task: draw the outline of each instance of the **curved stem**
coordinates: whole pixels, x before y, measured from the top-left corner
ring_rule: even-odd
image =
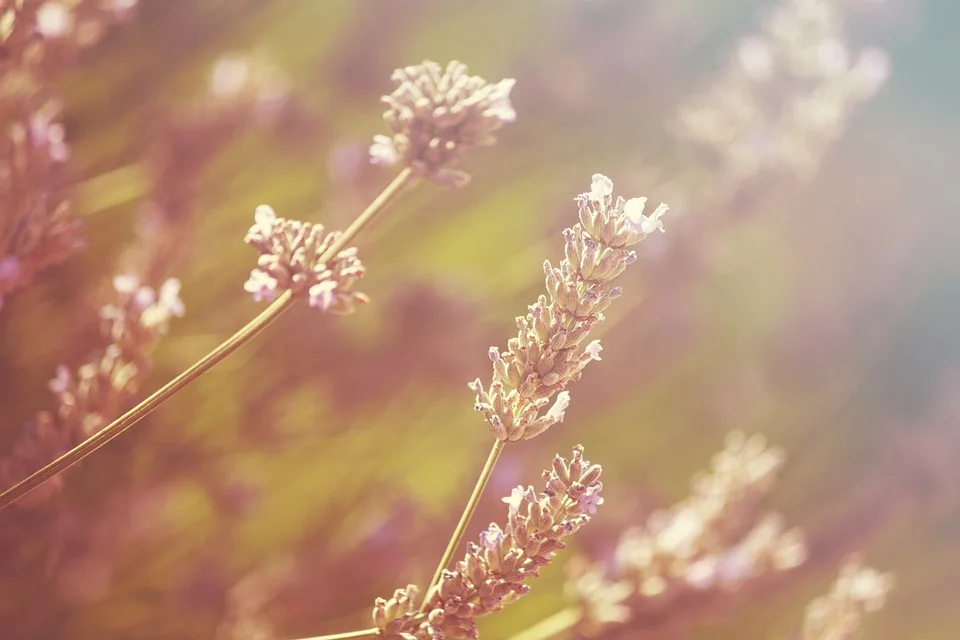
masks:
[[[430,584],[427,588],[421,608],[422,612],[429,599],[429,594],[432,588],[439,584],[443,571],[449,564],[460,542],[472,516],[475,511],[480,499],[503,449],[506,442],[496,439],[485,464],[443,555],[436,569]]]
[[[288,289],[257,316],[224,342],[144,400],[102,429],[42,468],[0,494],[0,510],[12,504],[25,494],[93,453],[137,423],[177,393],[227,357],[262,331],[294,304],[295,300]],[[400,172],[394,179],[339,237],[319,259],[325,261],[336,255],[407,187],[414,179],[414,173],[408,168]]]
[[[330,635],[324,635],[298,639],[299,640],[345,640],[365,638],[375,638],[379,633],[379,629],[375,628]]]
[[[0,494],[0,509],[5,508],[34,488],[90,455],[134,425],[178,392],[235,351],[262,331],[294,303],[292,293],[288,290],[236,333],[190,367],[131,409],[102,429],[42,468]]]
[[[581,618],[580,612],[575,608],[568,608],[560,611],[517,634],[511,636],[510,640],[549,640],[568,630],[574,628]]]
[[[377,197],[349,226],[319,259],[322,263],[333,257],[349,244],[349,242],[374,220],[377,215],[387,208],[405,188],[413,184],[416,177],[412,169],[408,167],[402,170],[394,179]]]

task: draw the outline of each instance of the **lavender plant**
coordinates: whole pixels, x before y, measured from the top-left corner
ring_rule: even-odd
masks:
[[[0,0],[0,311],[7,296],[30,283],[37,273],[64,260],[83,245],[79,221],[71,215],[63,164],[69,154],[64,126],[60,121],[62,102],[51,88],[53,78],[65,70],[78,52],[96,43],[110,26],[131,16],[138,0]]]
[[[496,131],[516,117],[509,95],[515,81],[488,82],[455,61],[446,68],[429,62],[395,71],[396,89],[382,100],[389,106],[383,117],[392,135],[376,135],[369,152],[373,163],[400,168],[398,175],[345,231],[328,231],[321,224],[278,217],[270,206],[258,207],[245,241],[261,254],[243,287],[257,301],[270,302],[264,311],[205,357],[123,415],[107,422],[138,390],[148,347],[166,330],[170,319],[183,313],[178,282],[169,279],[156,292],[129,275],[114,281],[118,300],[102,313],[110,345],[99,359],[80,368],[76,375],[62,368],[50,386],[58,398],[60,427],[52,430],[52,417],[37,421],[36,436],[0,467],[7,481],[26,476],[0,496],[0,508],[21,499],[35,499],[61,486],[61,473],[125,431],[258,334],[299,299],[324,312],[348,314],[369,298],[353,289],[366,272],[352,242],[400,193],[421,179],[452,187],[465,185],[470,177],[458,167],[471,147],[494,145]],[[313,640],[378,637],[388,640],[432,640],[479,637],[476,619],[496,612],[529,592],[529,583],[565,546],[565,538],[580,530],[603,503],[600,465],[586,461],[578,444],[569,458],[554,457],[541,491],[520,485],[502,500],[509,506],[505,522],[490,524],[453,567],[449,568],[505,445],[539,436],[564,419],[570,401],[569,384],[579,379],[588,362],[602,360],[599,340],[584,343],[622,290],[612,282],[638,257],[630,248],[661,227],[666,204],[645,215],[646,198],[614,198],[612,180],[595,173],[588,191],[577,196],[578,222],[564,231],[564,257],[557,266],[544,262],[546,292],[517,319],[518,335],[507,342],[506,350],[490,347],[493,375],[488,386],[478,378],[469,385],[495,442],[422,600],[414,584],[374,601],[372,628],[319,637]],[[733,590],[765,571],[792,569],[806,554],[798,532],[785,529],[779,517],[754,512],[783,457],[759,439],[733,436],[708,475],[696,480],[691,498],[624,535],[617,552],[618,575],[610,577],[597,565],[580,572],[573,583],[579,609],[563,615],[561,631],[580,625],[589,632],[649,610],[662,611],[694,592]],[[829,600],[808,617],[809,638],[834,638],[824,629],[850,617],[845,611],[878,599],[849,577]],[[238,596],[236,618],[261,633],[250,614],[260,604]],[[52,448],[63,454],[37,472],[30,454]],[[62,438],[53,445],[32,446],[45,438]]]
[[[876,612],[882,607],[889,592],[893,586],[893,577],[863,565],[858,557],[851,557],[844,564],[837,579],[828,593],[812,601],[807,608],[804,623],[796,640],[852,640],[861,635],[863,619],[867,613]]]

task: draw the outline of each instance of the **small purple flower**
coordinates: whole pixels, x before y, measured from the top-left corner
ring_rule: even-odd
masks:
[[[601,355],[599,355],[602,350],[602,346],[599,340],[593,340],[585,347],[584,354],[588,356],[590,360],[602,361]]]
[[[337,282],[333,280],[326,280],[310,287],[309,292],[309,302],[310,306],[326,311],[329,310],[336,301],[336,294]]]
[[[113,282],[114,287],[117,292],[123,294],[131,294],[139,287],[139,280],[136,275],[130,274],[122,274],[114,277]]]
[[[481,546],[489,550],[495,549],[502,541],[504,536],[502,531],[496,523],[491,523],[487,530],[481,533],[480,538]]]
[[[603,202],[605,198],[611,196],[613,191],[613,183],[611,179],[599,173],[592,176],[591,190],[589,195],[592,200],[598,202]]]
[[[133,298],[135,306],[142,311],[153,305],[156,300],[156,294],[152,287],[143,286],[139,288],[134,294]]]
[[[595,514],[598,506],[603,504],[604,500],[600,493],[602,487],[599,485],[595,485],[587,488],[586,492],[579,498],[579,506],[587,513],[591,515]]]
[[[648,216],[643,215],[647,199],[643,197],[628,199],[623,208],[623,212],[637,233],[649,234],[657,230],[664,232],[661,218],[668,210],[668,206],[662,203]]]
[[[49,381],[48,386],[51,392],[58,395],[66,392],[71,385],[72,379],[71,373],[67,367],[63,365],[59,365],[56,369],[56,374],[54,378]]]
[[[509,516],[512,517],[518,513],[520,507],[527,497],[528,491],[521,485],[516,486],[518,487],[513,488],[509,497],[502,498],[501,501],[505,503],[509,506]]]
[[[161,286],[159,290],[159,302],[171,316],[182,317],[185,312],[184,306],[179,296],[181,285],[180,280],[173,278],[168,278]]]
[[[492,94],[493,102],[488,109],[484,112],[484,116],[491,116],[496,118],[505,123],[514,122],[516,118],[516,112],[509,98],[509,94],[517,80],[510,78],[501,80],[494,88]]]
[[[387,166],[393,165],[399,158],[398,152],[391,138],[384,135],[375,135],[369,151],[372,164]]]
[[[271,301],[276,297],[278,284],[277,280],[265,272],[258,269],[251,270],[250,278],[244,283],[244,290],[251,293],[256,302],[267,301]]]
[[[268,205],[259,205],[255,211],[255,223],[254,228],[258,231],[265,237],[272,235],[274,224],[277,218],[275,211]]]
[[[67,34],[73,28],[74,17],[70,10],[59,2],[51,1],[42,4],[36,11],[36,27],[38,32],[46,38],[58,38]]]
[[[563,422],[565,416],[565,412],[569,405],[570,399],[570,395],[568,391],[562,391],[557,394],[555,402],[552,407],[548,410],[546,416],[551,419],[555,423]]]

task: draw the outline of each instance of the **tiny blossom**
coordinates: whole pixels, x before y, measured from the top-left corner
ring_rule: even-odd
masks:
[[[547,416],[555,423],[562,423],[565,416],[565,412],[569,406],[570,400],[570,395],[568,391],[563,391],[558,393],[555,402],[549,410]]]
[[[134,294],[133,299],[136,305],[143,311],[155,303],[156,299],[156,294],[152,287],[139,287]]]
[[[600,355],[599,355],[603,348],[599,340],[592,340],[587,346],[584,350],[584,353],[589,356],[591,360],[601,361],[602,359]]]
[[[255,210],[254,218],[256,230],[265,237],[269,236],[273,231],[273,227],[277,219],[275,211],[269,205],[259,205]]]
[[[37,26],[38,31],[43,35],[50,38],[56,38],[64,35],[71,29],[73,21],[73,17],[69,9],[59,2],[49,1],[39,7],[36,12]]]
[[[591,515],[595,514],[598,506],[603,504],[604,500],[600,493],[600,487],[591,487],[580,497],[579,502],[580,507],[587,513]]]
[[[182,301],[179,296],[181,288],[181,284],[179,280],[174,278],[169,278],[160,287],[158,296],[159,302],[168,312],[171,316],[181,317],[185,314],[185,309]]]
[[[248,61],[238,57],[225,57],[220,59],[215,63],[211,72],[210,84],[212,92],[219,96],[230,96],[238,94],[245,88],[250,76],[250,66]]]
[[[613,181],[608,177],[601,174],[594,174],[592,177],[590,196],[594,201],[601,202],[607,197],[611,196],[613,189]]]
[[[818,61],[821,65],[825,73],[829,75],[837,75],[847,71],[849,64],[849,52],[845,44],[837,38],[827,38],[820,45],[817,50]]]
[[[758,80],[768,78],[773,69],[773,58],[770,47],[766,41],[760,38],[752,37],[742,41],[738,50],[738,59],[745,72],[752,78]]]
[[[668,208],[665,204],[661,203],[653,213],[648,216],[643,215],[647,199],[643,197],[638,198],[633,198],[627,201],[624,206],[624,213],[638,232],[645,234],[649,234],[656,230],[664,231],[661,218],[667,212]]]
[[[48,382],[48,388],[55,394],[61,394],[66,392],[69,388],[72,382],[72,376],[68,368],[63,365],[58,365],[56,369],[56,376]]]
[[[134,292],[139,287],[139,280],[136,275],[128,274],[114,276],[113,282],[113,286],[118,293],[129,294]]]
[[[375,135],[372,143],[370,147],[370,155],[371,163],[379,165],[388,166],[392,165],[398,161],[399,157],[397,150],[391,138],[384,135]]]
[[[502,80],[495,85],[491,98],[492,103],[484,113],[483,116],[490,117],[505,122],[515,122],[517,114],[510,100],[509,95],[516,83],[515,79],[510,78]]]
[[[490,550],[494,549],[503,541],[504,537],[503,532],[497,524],[491,523],[488,529],[484,531],[480,534],[481,545],[485,548]]]
[[[337,285],[336,281],[328,280],[312,286],[309,290],[309,302],[310,306],[326,311],[330,309],[335,300],[335,292]]]
[[[859,637],[865,615],[878,611],[883,605],[889,592],[893,586],[893,578],[888,574],[883,574],[871,568],[862,566],[858,558],[854,557],[846,560],[829,593],[814,600],[808,605],[802,632],[798,637],[802,640],[820,640],[826,638],[833,640],[852,640]]]
[[[511,491],[511,496],[502,498],[501,501],[505,503],[509,506],[509,516],[512,517],[517,513],[525,500],[535,500],[532,487],[525,488],[520,484]]]
[[[271,301],[276,297],[278,283],[276,279],[259,269],[253,269],[248,280],[244,283],[244,290],[252,294],[254,301],[258,302],[267,301]]]

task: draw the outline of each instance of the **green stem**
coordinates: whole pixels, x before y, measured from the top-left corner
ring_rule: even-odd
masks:
[[[456,527],[449,541],[446,549],[436,569],[430,584],[425,593],[424,600],[421,606],[422,612],[428,601],[431,589],[439,583],[443,572],[449,564],[457,549],[472,516],[475,511],[480,499],[503,449],[506,442],[497,439],[492,447],[484,466]]]
[[[93,453],[137,423],[188,385],[256,336],[293,305],[295,299],[288,289],[257,316],[224,342],[144,400],[105,427],[39,470],[0,494],[0,510],[12,504],[25,494]],[[407,187],[414,179],[414,173],[408,168],[403,170],[357,218],[319,259],[326,262],[339,252]]]
[[[581,613],[575,608],[568,608],[560,611],[519,633],[512,636],[509,640],[549,640],[575,627],[577,623],[581,620]]]
[[[379,629],[375,628],[330,635],[324,635],[298,639],[299,640],[346,640],[364,638],[373,638],[377,637],[379,633]]]

